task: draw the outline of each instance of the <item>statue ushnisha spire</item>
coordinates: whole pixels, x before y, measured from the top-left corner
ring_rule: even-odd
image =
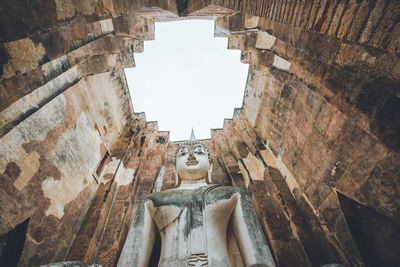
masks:
[[[190,139],[190,143],[191,142],[197,141],[196,140],[194,133],[193,127],[192,127]]]

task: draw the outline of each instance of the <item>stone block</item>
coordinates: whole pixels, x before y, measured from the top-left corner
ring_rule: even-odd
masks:
[[[342,18],[344,14],[345,10],[348,6],[348,3],[340,2],[339,2],[337,6],[334,14],[330,23],[330,25],[327,34],[335,37],[339,29],[339,27],[342,22]]]
[[[337,37],[343,39],[344,39],[348,32],[350,28],[351,24],[355,18],[355,14],[359,5],[358,1],[356,0],[350,0],[347,7],[344,12],[339,28],[337,32]]]
[[[338,0],[337,0],[328,1],[328,2],[326,6],[326,12],[324,16],[322,17],[323,19],[319,32],[323,34],[327,33],[331,25],[331,21],[334,15],[338,4]]]
[[[386,5],[386,1],[381,0],[377,0],[375,6],[369,16],[369,17],[364,29],[361,34],[360,37],[359,41],[362,43],[366,43],[370,40],[374,33],[375,28],[378,27],[378,26],[381,21],[381,19],[384,14],[384,10]]]
[[[246,47],[245,46],[244,42],[245,44],[244,38],[245,40],[245,35],[232,35],[228,37],[228,49],[242,50]]]
[[[309,12],[309,17],[307,22],[308,23],[304,25],[304,29],[311,30],[313,29],[313,26],[315,22],[316,18],[318,14],[318,12],[321,8],[322,3],[323,4],[321,0],[318,0],[313,2],[311,9]]]
[[[313,4],[313,2],[309,1],[304,1],[301,19],[298,26],[303,29],[307,27],[307,23],[309,19],[309,15],[311,11]]]
[[[394,28],[389,39],[388,48],[389,51],[394,52],[398,54],[400,53],[400,23],[398,23]]]
[[[374,7],[374,5],[373,7],[374,1],[362,1],[358,9],[355,14],[355,17],[353,18],[353,22],[348,31],[347,36],[347,40],[352,41],[358,41],[362,31],[363,31],[367,22],[369,14]]]
[[[385,13],[382,18],[382,19],[376,29],[374,34],[368,44],[374,47],[381,48],[386,48],[387,46],[387,42],[388,38],[392,35],[392,32],[397,23],[396,20],[400,15],[400,6],[398,2],[394,1],[392,1],[386,8]]]
[[[248,29],[251,28],[256,28],[258,26],[258,22],[259,18],[258,16],[254,16],[247,14],[246,13],[245,18],[244,27]]]
[[[296,25],[299,15],[299,13],[301,13],[302,6],[303,2],[296,2],[295,5],[293,12],[292,18],[291,19],[291,23],[289,23],[293,26],[297,26]]]
[[[256,48],[261,49],[271,49],[275,43],[276,37],[266,32],[262,32],[260,31],[257,36],[256,47]]]
[[[291,63],[288,61],[276,55],[274,56],[274,60],[272,66],[278,69],[286,71],[290,71],[290,69]]]

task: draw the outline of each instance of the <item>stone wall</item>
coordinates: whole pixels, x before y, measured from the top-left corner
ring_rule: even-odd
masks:
[[[235,110],[232,119],[224,121],[223,128],[211,130],[211,140],[206,140],[213,162],[214,183],[238,186],[246,190],[250,196],[278,266],[319,266],[326,263],[341,263],[347,266],[386,265],[397,263],[399,253],[393,245],[400,229],[400,174],[398,168],[400,164],[399,31],[400,4],[396,0],[362,1],[351,0],[323,1],[244,1],[230,0],[148,1],[103,0],[81,3],[70,1],[38,2],[19,1],[0,4],[0,150],[0,237],[29,219],[24,247],[18,266],[29,266],[64,260],[75,260],[100,263],[112,266],[116,263],[140,199],[149,193],[175,187],[174,156],[178,143],[169,142],[168,132],[158,132],[156,123],[146,121],[145,115],[134,113],[128,93],[122,68],[134,65],[133,53],[143,51],[143,41],[154,39],[154,21],[176,20],[179,16],[216,18],[215,35],[228,37],[228,48],[242,50],[241,62],[250,65],[242,108]],[[92,177],[107,150],[110,155],[100,176]],[[354,229],[360,225],[376,233],[375,237]],[[371,240],[377,244],[375,248],[363,246],[361,240]]]
[[[106,184],[115,176],[110,166],[104,175],[95,172],[102,170],[99,166],[106,152],[111,155],[112,160],[108,165],[119,164],[136,129],[136,120],[142,121],[143,116],[134,114],[122,67],[134,66],[132,52],[142,52],[143,46],[142,40],[153,36],[154,24],[145,18],[136,20],[131,28],[121,27],[124,21],[105,20],[56,30],[49,33],[41,33],[33,38],[25,38],[13,42],[3,43],[2,47],[7,55],[2,68],[0,83],[0,146],[1,200],[0,235],[3,235],[27,219],[29,223],[23,252],[19,261],[19,266],[31,266],[65,259],[77,232],[81,227],[82,220],[86,224],[85,215],[91,203],[101,203],[98,191],[105,190]],[[124,29],[130,31],[124,35]],[[116,32],[121,35],[110,34]]]
[[[399,221],[399,174],[397,169],[399,158],[397,145],[398,139],[399,99],[396,95],[398,91],[398,79],[393,73],[399,58],[394,49],[386,45],[368,49],[368,45],[375,46],[373,42],[367,44],[360,39],[342,42],[343,36],[334,36],[335,31],[327,32],[301,24],[288,23],[292,18],[286,16],[276,19],[266,16],[262,18],[240,14],[218,18],[217,23],[220,32],[230,32],[228,48],[242,50],[242,61],[251,64],[242,110],[250,126],[267,149],[246,157],[235,156],[250,192],[254,190],[254,206],[261,206],[259,216],[263,217],[264,227],[278,262],[284,266],[309,264],[298,255],[304,254],[295,239],[300,239],[307,256],[313,265],[330,262],[341,262],[347,265],[363,265],[363,260],[360,256],[337,196],[338,192],[387,216],[398,224],[389,231],[396,231]],[[290,189],[291,195],[284,195],[285,187],[278,186],[278,177],[272,182],[267,180],[266,168],[276,168]],[[305,218],[308,225],[296,226],[295,211]],[[323,251],[311,251],[306,242],[318,243]],[[327,11],[342,8],[343,3],[333,1]],[[224,125],[225,138],[231,140],[232,131],[228,125]],[[223,148],[235,155],[240,146]],[[375,13],[371,12],[365,23],[373,23]],[[357,28],[365,34],[366,30],[375,31],[376,28]],[[248,128],[239,132],[238,139],[242,139]],[[286,205],[294,200],[296,204],[291,210]],[[394,15],[387,10],[382,20]],[[387,4],[377,3],[373,10],[381,8]],[[312,233],[310,241],[301,236]],[[386,63],[392,66],[384,71]],[[370,37],[379,35],[375,33],[369,33]],[[373,97],[376,91],[380,92],[379,96]],[[366,63],[368,57],[372,57],[370,63]],[[274,203],[275,209],[267,208]],[[276,223],[270,218],[279,218]],[[319,6],[319,10],[325,10],[323,6]],[[383,60],[387,55],[391,60]],[[379,131],[385,127],[384,133]],[[260,181],[265,187],[259,186]]]
[[[50,101],[26,119],[21,122],[1,138],[1,176],[2,180],[1,195],[1,229],[3,234],[30,217],[24,251],[20,260],[21,266],[63,259],[65,254],[71,243],[94,192],[97,188],[97,183],[93,176],[97,166],[105,152],[112,149],[116,140],[129,122],[125,113],[123,99],[129,104],[126,85],[121,83],[121,72],[115,71],[86,77]],[[107,93],[110,97],[104,98]]]

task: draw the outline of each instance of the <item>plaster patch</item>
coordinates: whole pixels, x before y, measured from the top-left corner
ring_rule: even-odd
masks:
[[[61,180],[56,180],[52,177],[48,177],[47,179],[42,182],[42,190],[44,194],[44,196],[50,199],[50,206],[46,212],[46,216],[49,216],[51,214],[55,216],[60,219],[63,216],[64,212],[64,206],[63,202],[64,196],[68,194],[69,193],[65,190],[68,188],[64,188],[63,183]]]
[[[21,172],[20,176],[16,179],[13,185],[20,191],[23,189],[33,176],[38,170],[40,166],[40,161],[39,163],[40,156],[37,152],[33,152],[28,154],[21,148],[20,150],[15,153],[20,155],[19,156],[19,160],[16,164],[21,167]]]
[[[55,0],[56,7],[57,21],[67,19],[73,17],[75,14],[74,0]]]
[[[100,21],[101,29],[103,34],[108,34],[113,32],[114,31],[114,27],[112,21],[112,19],[106,19],[108,20],[104,20]]]
[[[120,161],[120,160],[115,157],[112,157],[108,162],[106,166],[102,175],[103,176],[107,174],[112,174],[113,176],[116,172],[118,168]]]
[[[247,154],[249,155],[245,158],[243,158],[243,162],[245,163],[247,169],[250,173],[252,179],[255,180],[259,180],[263,181],[264,179],[264,172],[265,168],[263,162],[250,153]]]
[[[289,71],[291,63],[288,61],[276,55],[275,54],[273,64],[272,66],[279,69],[286,71]]]
[[[102,139],[106,147],[107,147],[120,137],[118,133],[122,132],[126,120],[120,119],[125,117],[124,110],[123,110],[125,103],[124,103],[126,96],[122,95],[124,91],[120,89],[121,85],[117,78],[113,74],[112,72],[108,72],[86,77],[82,83],[78,83],[79,90],[86,100],[88,107],[87,118],[91,125],[97,124],[99,128],[103,128],[104,125],[108,130],[107,134],[102,134]],[[96,91],[92,89],[96,87]],[[108,96],[105,99],[104,96]]]
[[[9,62],[12,66],[14,70],[18,71],[23,73],[37,66],[39,61],[45,56],[46,52],[44,48],[41,43],[35,45],[33,41],[29,38],[25,38],[12,42],[4,43],[4,47],[6,48],[10,58]]]
[[[47,156],[47,159],[55,165],[60,170],[63,175],[69,179],[76,178],[80,180],[91,175],[98,162],[100,159],[100,148],[101,140],[97,133],[90,126],[84,113],[83,112],[77,120],[75,130],[69,128],[61,135],[53,149]]]
[[[17,162],[23,161],[22,157],[25,153],[14,153],[23,150],[22,144],[27,143],[33,140],[44,141],[49,131],[64,121],[64,116],[66,108],[66,100],[64,96],[60,95],[45,105],[40,109],[18,125],[0,139],[0,172],[4,172],[7,164],[12,161]]]
[[[125,168],[123,165],[124,164],[120,164],[116,174],[115,181],[116,181],[118,185],[127,185],[134,181],[136,170],[136,169]]]
[[[274,44],[275,43],[276,37],[266,32],[259,32],[257,36],[256,44],[256,48],[263,49],[268,49],[270,50]]]
[[[63,207],[70,202],[75,199],[84,188],[84,179],[91,176],[100,158],[100,145],[101,141],[97,134],[90,126],[83,112],[78,119],[76,125],[76,130],[68,128],[59,138],[52,151],[48,154],[46,158],[55,165],[62,175],[60,179],[55,181],[53,177],[47,178],[42,184],[42,188],[45,196],[49,198],[51,203],[49,208],[46,212],[46,215],[52,214],[60,219],[64,214]]]

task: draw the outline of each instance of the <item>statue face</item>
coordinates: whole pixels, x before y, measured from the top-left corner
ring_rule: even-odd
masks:
[[[209,168],[210,168],[210,163],[207,150],[201,144],[195,143],[191,143],[180,148],[177,153],[176,160],[176,169],[181,180],[190,181],[190,180],[195,181],[207,177]]]

